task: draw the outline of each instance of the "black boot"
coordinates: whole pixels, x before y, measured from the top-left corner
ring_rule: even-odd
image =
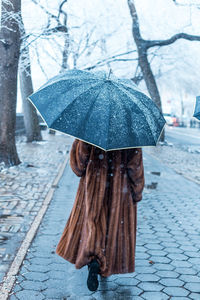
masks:
[[[96,291],[98,287],[99,283],[98,280],[98,276],[100,269],[99,263],[98,263],[96,259],[94,259],[88,266],[89,271],[88,275],[87,284],[89,290],[92,291]]]

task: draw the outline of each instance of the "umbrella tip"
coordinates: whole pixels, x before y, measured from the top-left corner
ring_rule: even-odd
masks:
[[[112,73],[113,75],[113,72],[111,68],[110,68],[107,76],[107,80],[109,80],[111,75]]]

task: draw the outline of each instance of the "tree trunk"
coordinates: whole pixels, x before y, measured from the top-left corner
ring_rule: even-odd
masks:
[[[19,73],[20,75],[20,86],[22,99],[23,103],[24,121],[26,132],[27,142],[37,141],[41,141],[42,139],[39,124],[38,116],[35,108],[27,98],[29,95],[33,93],[33,88],[31,74],[29,51],[30,50],[26,49],[22,53],[20,62],[22,65]],[[28,58],[28,63],[23,61],[27,60]]]
[[[21,9],[21,0],[10,0],[10,4],[6,3],[2,0],[1,5],[1,20],[0,43],[0,162],[4,162],[6,166],[16,165],[20,163],[16,149],[15,138],[16,112],[17,86],[17,81],[18,65],[20,49],[20,36],[19,25],[14,17],[14,13],[20,13]],[[5,18],[7,13],[9,13],[10,17]]]
[[[142,73],[144,79],[149,93],[152,99],[160,109],[162,112],[161,100],[159,92],[157,86],[156,81],[151,68],[150,64],[148,60],[147,54],[147,50],[146,50],[138,44],[138,55],[139,65],[141,69]],[[161,141],[164,141],[165,137],[165,134],[164,129],[163,131],[160,138]]]
[[[148,91],[151,97],[160,109],[162,110],[161,107],[161,101],[160,96],[155,79],[149,61],[148,62],[147,51],[145,50],[140,50],[139,45],[138,47],[138,55],[139,65],[141,69]]]
[[[138,55],[139,65],[141,69],[142,73],[144,79],[149,93],[152,99],[160,109],[162,113],[162,108],[160,95],[157,86],[156,81],[151,68],[150,64],[148,60],[147,54],[147,50],[139,44],[138,46],[137,44],[138,51]],[[164,129],[160,138],[161,141],[164,141],[165,137],[165,134]]]
[[[65,32],[64,39],[64,46],[62,54],[62,63],[61,70],[60,72],[64,71],[68,69],[68,63],[69,47],[69,36],[68,31],[66,34]]]
[[[140,31],[139,22],[134,2],[134,0],[128,0],[128,3],[130,12],[132,19],[132,31],[133,37],[137,47],[139,65],[149,93],[152,99],[157,105],[160,109],[162,112],[161,100],[159,92],[157,86],[156,81],[151,68],[150,64],[148,60],[147,52],[148,46],[148,42],[144,40],[141,36]],[[161,137],[161,141],[164,141],[164,130]]]

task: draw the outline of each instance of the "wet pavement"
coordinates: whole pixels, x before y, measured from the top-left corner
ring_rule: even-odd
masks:
[[[15,256],[17,251],[21,244],[35,217],[40,209],[47,193],[48,192],[57,173],[60,165],[64,160],[71,144],[71,139],[70,139],[63,135],[51,135],[46,132],[43,132],[43,141],[34,143],[26,143],[23,136],[18,138],[17,148],[22,164],[4,170],[2,165],[0,166],[1,170],[0,175],[0,283],[1,283],[5,274],[8,270]]]
[[[187,151],[182,147],[178,147],[174,145],[168,145],[162,146],[158,145],[157,147],[149,147],[144,149],[146,153],[151,155],[162,163],[166,164],[168,166],[174,170],[179,174],[184,176],[188,179],[197,183],[200,184],[200,150],[199,152],[195,151]],[[200,130],[196,129],[194,130],[197,130],[200,135]],[[200,148],[200,143],[199,145],[199,150]]]
[[[158,300],[171,299],[175,300],[194,299],[200,300],[200,186],[178,174],[146,153],[144,159],[146,183],[143,199],[138,205],[138,228],[136,258],[136,273],[120,275],[114,275],[100,281],[98,292],[89,292],[86,286],[87,274],[87,267],[77,270],[70,264],[55,254],[55,249],[72,207],[79,179],[73,174],[68,164],[61,180],[35,238],[30,248],[18,275],[16,283],[9,298],[10,300],[55,299],[69,300],[88,299],[114,299],[118,300],[127,299],[139,299]]]

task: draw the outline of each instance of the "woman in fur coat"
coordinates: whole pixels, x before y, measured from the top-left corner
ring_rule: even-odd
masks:
[[[56,250],[57,254],[75,265],[79,269],[88,264],[89,270],[87,284],[89,289],[93,291],[98,288],[98,274],[105,277],[115,274],[127,273],[134,272],[135,268],[136,224],[137,226],[137,202],[142,199],[142,193],[144,185],[144,175],[142,155],[142,151],[140,148],[111,151],[106,152],[96,147],[81,141],[75,140],[72,146],[70,157],[70,165],[75,174],[80,177],[80,181],[74,205]]]

